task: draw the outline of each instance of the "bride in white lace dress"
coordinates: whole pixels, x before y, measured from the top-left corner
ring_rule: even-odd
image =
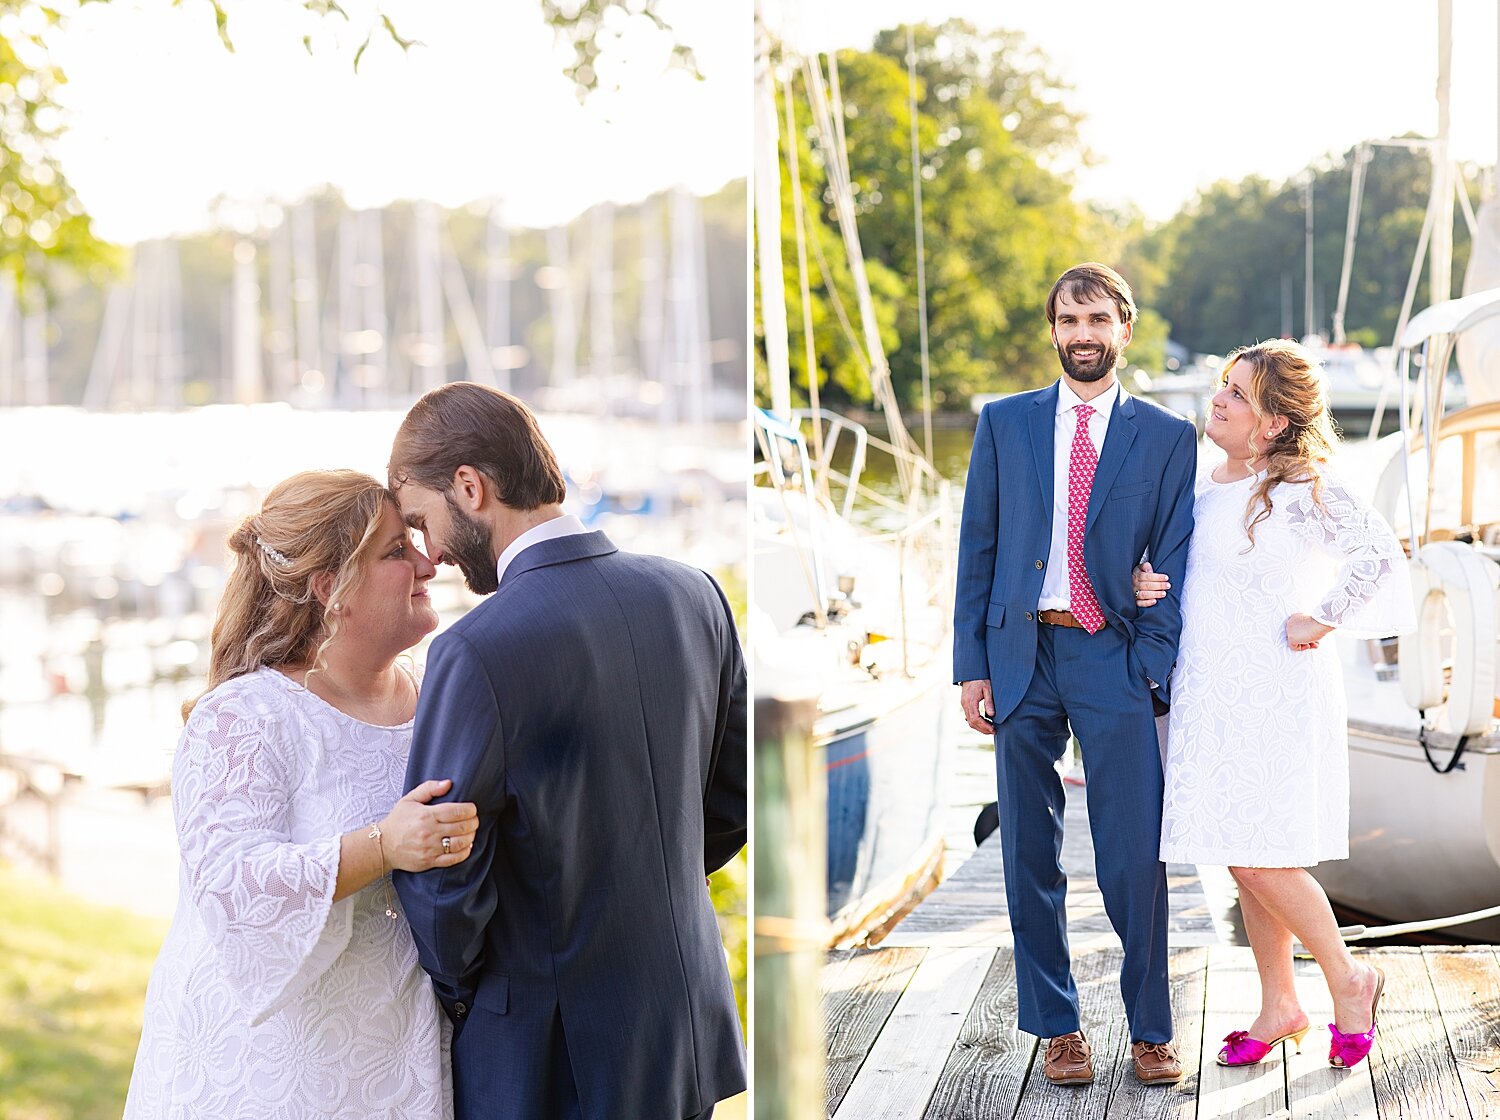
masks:
[[[1346,710],[1338,651],[1321,641],[1336,628],[1357,636],[1380,637],[1412,628],[1414,612],[1404,550],[1384,521],[1326,470],[1335,443],[1322,378],[1306,349],[1280,339],[1248,348],[1229,359],[1205,429],[1226,457],[1201,471],[1195,499],[1195,526],[1182,594],[1183,630],[1171,685],[1161,851],[1163,861],[1229,866],[1239,886],[1242,913],[1263,983],[1261,1013],[1248,1030],[1232,1033],[1220,1054],[1221,1065],[1254,1064],[1285,1038],[1300,1044],[1310,1026],[1293,984],[1291,949],[1294,935],[1313,953],[1325,973],[1335,1005],[1330,1062],[1350,1066],[1368,1054],[1382,979],[1378,970],[1355,962],[1341,939],[1325,894],[1304,868],[1348,855],[1348,772]],[[1137,573],[1138,603],[1148,607],[1165,585],[1164,576]]]
[[[438,624],[425,590],[435,568],[412,542],[384,486],[354,471],[302,473],[280,484],[228,540],[237,557],[214,626],[209,691],[193,704],[173,764],[173,802],[181,852],[178,908],[148,987],[143,1032],[125,1108],[126,1120],[209,1118],[449,1118],[452,1114],[445,1023],[390,885],[388,871],[448,866],[467,858],[477,823],[472,804],[426,804],[449,789],[447,781],[430,781],[401,797],[416,700],[416,681],[395,660]]]

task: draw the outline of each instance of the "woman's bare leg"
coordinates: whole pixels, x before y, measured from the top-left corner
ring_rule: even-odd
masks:
[[[1242,890],[1252,894],[1262,909],[1299,940],[1316,959],[1325,976],[1334,1002],[1335,1020],[1345,1033],[1364,1033],[1371,1028],[1371,1005],[1377,980],[1374,968],[1355,962],[1340,934],[1325,892],[1304,868],[1231,868]]]
[[[1263,1042],[1268,1042],[1301,1029],[1309,1021],[1296,994],[1292,955],[1293,935],[1258,899],[1251,889],[1241,883],[1240,905],[1247,933],[1255,959],[1261,987],[1261,1012],[1249,1028],[1249,1036]],[[1240,869],[1231,869],[1238,882]]]

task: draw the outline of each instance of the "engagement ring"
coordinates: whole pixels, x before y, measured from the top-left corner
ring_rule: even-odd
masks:
[[[445,854],[451,854],[452,848],[452,842],[451,837],[446,836],[442,838],[442,849]]]

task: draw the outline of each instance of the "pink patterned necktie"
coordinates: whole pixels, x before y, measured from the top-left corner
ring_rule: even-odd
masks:
[[[1084,534],[1091,489],[1098,463],[1097,454],[1088,431],[1088,421],[1095,411],[1091,406],[1081,404],[1075,407],[1077,423],[1071,447],[1068,477],[1068,508],[1067,551],[1071,612],[1091,635],[1106,624],[1084,563]]]

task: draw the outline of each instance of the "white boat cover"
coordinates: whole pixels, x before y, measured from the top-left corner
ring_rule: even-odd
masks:
[[[1457,361],[1467,392],[1467,401],[1471,405],[1500,399],[1500,319],[1490,319],[1476,325],[1460,337],[1457,346]],[[1500,198],[1492,197],[1482,203],[1476,216],[1477,225],[1463,287],[1467,297],[1500,289]]]
[[[1411,319],[1400,339],[1400,347],[1409,349],[1419,346],[1428,339],[1443,334],[1477,334],[1476,325],[1500,315],[1500,286],[1431,306],[1422,311]],[[1500,392],[1495,392],[1484,399],[1494,399]],[[1500,348],[1493,357],[1500,362]],[[1480,403],[1471,396],[1470,403]],[[1464,379],[1468,384],[1468,370]]]

